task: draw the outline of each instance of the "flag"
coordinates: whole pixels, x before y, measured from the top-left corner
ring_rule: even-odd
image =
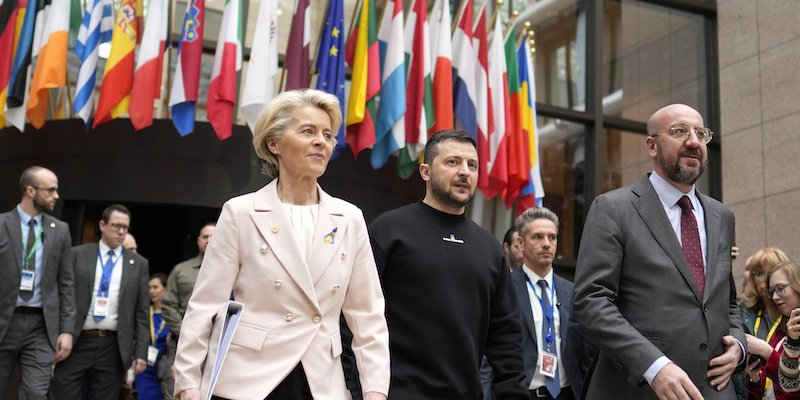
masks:
[[[489,177],[486,187],[483,191],[485,198],[490,199],[499,194],[506,188],[508,181],[507,147],[509,138],[507,130],[511,125],[511,116],[509,110],[509,96],[504,45],[502,33],[502,23],[497,20],[492,31],[492,41],[488,51],[489,73],[488,77],[494,126],[494,130],[489,133],[490,157],[486,167],[489,172]]]
[[[398,152],[398,175],[403,178],[407,178],[415,171],[420,151],[422,151],[427,141],[427,132],[433,126],[434,116],[430,60],[429,37],[426,2],[422,0],[413,0],[410,7],[404,30],[404,42],[406,57],[408,63],[405,124],[406,128],[406,146]]]
[[[362,150],[375,144],[375,121],[377,100],[376,96],[380,90],[380,59],[377,38],[377,21],[374,0],[363,0],[354,27],[348,40],[346,51],[346,59],[352,70],[350,95],[347,112],[347,140],[355,157]]]
[[[489,185],[489,171],[487,166],[494,155],[490,149],[490,133],[494,131],[494,123],[492,101],[492,94],[489,87],[488,74],[489,69],[486,18],[486,2],[484,1],[478,12],[473,31],[473,46],[477,54],[478,64],[476,70],[476,91],[475,104],[477,131],[477,139],[479,159],[479,171],[478,188],[486,195]],[[459,107],[456,105],[456,113],[459,113]]]
[[[147,21],[141,41],[131,95],[129,110],[130,120],[135,129],[139,130],[152,125],[154,104],[155,99],[161,98],[162,72],[164,54],[168,47],[169,2],[165,0],[149,0]]]
[[[18,22],[24,19],[25,8],[27,4],[27,0],[5,0],[0,7],[0,60],[13,60],[16,44],[16,39],[19,35],[22,24]],[[5,127],[5,121],[4,110],[9,80],[12,69],[12,62],[0,62],[0,128]]]
[[[241,70],[242,50],[241,0],[227,0],[224,8],[221,26],[217,43],[209,87],[207,105],[208,119],[220,140],[230,137],[232,133],[233,117],[233,109],[236,98],[236,72]]]
[[[403,33],[403,0],[392,0],[386,2],[378,33],[381,58],[381,86],[380,99],[376,129],[376,139],[371,156],[371,163],[374,169],[382,167],[387,161],[390,154],[405,146],[405,122],[403,117],[406,110],[405,98],[406,90]]]
[[[285,90],[290,90],[308,88],[310,80],[309,44],[310,40],[310,4],[309,0],[297,0],[295,5],[284,65],[287,72],[287,76]]]
[[[453,102],[457,128],[465,131],[478,141],[478,133],[476,111],[477,87],[477,65],[478,57],[473,46],[473,26],[472,19],[473,13],[471,1],[463,1],[459,14],[457,15],[456,28],[453,35],[453,57],[452,62],[453,72]],[[487,156],[479,153],[479,158]]]
[[[28,118],[33,126],[38,129],[43,126],[46,115],[50,89],[62,87],[66,84],[67,61],[71,0],[53,0],[46,11],[47,19],[42,33],[40,46],[33,45],[38,51],[38,57],[32,80],[29,102],[27,106],[27,112]]]
[[[344,108],[345,104],[345,65],[344,58],[345,54],[344,11],[344,0],[330,0],[324,27],[320,42],[316,66],[319,72],[319,76],[316,83],[316,89],[336,95],[339,100],[343,118],[345,114]],[[331,159],[338,157],[346,148],[345,131],[346,121],[343,121],[336,136],[336,146],[333,151]]]
[[[43,15],[38,15],[45,7],[45,0],[29,0],[27,4],[24,19],[18,40],[9,81],[5,109],[5,118],[21,131],[24,131],[26,104],[28,100],[29,81],[34,33],[34,27],[36,19],[42,19]]]
[[[202,52],[205,4],[205,0],[190,0],[187,5],[181,36],[177,52],[177,63],[170,96],[170,107],[173,123],[180,134],[184,136],[192,132],[194,128],[195,104],[198,98],[200,67]]]
[[[104,75],[97,106],[97,114],[93,124],[94,128],[103,123],[128,113],[128,106],[130,102],[130,95],[133,84],[135,65],[135,48],[137,40],[137,0],[123,0],[117,13],[116,22],[112,38],[110,55],[106,61]]]
[[[505,125],[510,138],[508,148],[508,180],[505,198],[506,207],[510,209],[519,194],[520,190],[528,184],[529,168],[527,158],[527,152],[526,141],[524,137],[521,124],[519,71],[517,59],[516,42],[513,28],[508,28],[509,32],[505,42],[504,51],[506,59],[509,97],[509,107],[511,118],[511,125]]]
[[[111,0],[93,0],[90,7],[85,10],[75,49],[75,54],[81,61],[73,104],[73,111],[83,119],[87,130],[92,124],[92,113],[94,105],[94,96],[97,60],[98,60],[98,43],[111,41],[113,29],[113,4]]]
[[[451,27],[450,4],[449,0],[435,0],[430,21],[430,27],[432,43],[431,53],[434,63],[434,68],[432,72],[432,88],[435,120],[433,126],[429,128],[428,135],[430,136],[440,130],[453,129],[453,92],[452,69]]]
[[[541,176],[538,154],[538,133],[536,117],[534,72],[529,42],[524,37],[517,51],[520,76],[520,97],[522,113],[522,127],[527,136],[528,159],[530,167],[529,174],[529,183],[523,188],[517,201],[517,214],[520,214],[530,207],[541,206],[544,192]]]
[[[277,0],[262,0],[260,4],[251,52],[241,100],[240,110],[253,134],[259,113],[264,107],[275,95],[274,81],[278,71],[278,29]]]

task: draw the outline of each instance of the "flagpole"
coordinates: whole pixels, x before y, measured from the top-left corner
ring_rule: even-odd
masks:
[[[493,14],[490,20],[489,26],[488,26],[487,30],[487,34],[492,30],[496,22],[498,16],[498,12],[500,8],[503,4],[503,0],[496,0],[495,3],[496,3],[496,7],[494,7]]]
[[[284,90],[285,79],[286,71],[286,55],[288,55],[288,47],[289,45],[287,40],[287,48],[285,53],[284,60],[282,68],[280,84],[278,90],[279,88],[279,93],[283,92]],[[294,10],[296,10],[297,9],[299,0],[295,0],[293,9],[292,18],[292,25],[294,22]],[[291,36],[291,26],[290,29],[290,35],[288,36]]]
[[[352,34],[353,28],[354,28],[355,20],[361,5],[363,2],[363,0],[359,0],[356,4],[354,11],[351,18],[350,26],[348,32],[347,41],[346,39],[345,43],[349,42],[349,39]]]
[[[459,19],[462,15],[463,11],[465,7],[465,3],[473,0],[462,0],[460,6],[459,10],[455,19],[453,20],[451,30],[451,38],[454,33],[458,23]]]
[[[321,45],[321,39],[324,32],[327,21],[327,16],[330,10],[329,9],[331,5],[331,0],[327,0],[327,6],[325,10],[325,18],[323,18],[319,32],[318,38],[316,44],[316,49],[315,53],[316,55],[313,61],[314,71],[311,75],[315,75],[319,74],[319,71],[316,66],[317,66],[319,56],[319,52]]]
[[[66,83],[67,95],[68,115],[69,119],[73,119],[74,115],[72,108],[72,97],[70,88],[71,84],[71,83],[68,71],[67,70]]]
[[[532,55],[534,55],[536,51],[534,45],[535,45],[534,34],[533,30],[529,30],[528,33],[528,38],[530,49],[531,56]]]
[[[508,37],[509,33],[513,30],[514,24],[519,12],[515,10],[515,11],[512,12],[512,16],[507,26],[503,36],[504,39]]]
[[[519,36],[516,41],[516,46],[518,47],[527,36],[527,34],[529,31],[531,25],[530,21],[526,21],[524,24],[524,28],[520,35]]]

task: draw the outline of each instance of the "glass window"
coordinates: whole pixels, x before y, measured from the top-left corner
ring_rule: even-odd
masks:
[[[574,109],[584,109],[585,99],[585,19],[585,11],[577,6],[575,0],[543,1],[511,1],[513,9],[520,13],[516,21],[517,34],[521,34],[526,22],[530,22],[534,35],[535,45],[534,68],[536,72],[536,94],[538,102]]]
[[[630,0],[605,0],[604,5],[603,36],[603,63],[602,86],[604,114],[639,121],[645,122],[654,111],[667,104],[682,103],[692,106],[702,114],[707,115],[707,80],[706,73],[707,53],[705,37],[706,21],[703,16],[667,8],[642,1]]]
[[[647,151],[645,142],[646,138],[645,134],[614,129],[606,129],[606,141],[603,165],[603,172],[602,193],[637,182],[644,174],[653,171],[653,162]]]
[[[545,194],[543,205],[557,213],[560,219],[560,234],[558,246],[558,256],[564,259],[575,259],[577,254],[580,232],[578,228],[583,226],[583,216],[588,206],[583,186],[584,176],[586,170],[585,125],[558,119],[538,117],[538,131],[540,140],[539,151],[542,177]]]

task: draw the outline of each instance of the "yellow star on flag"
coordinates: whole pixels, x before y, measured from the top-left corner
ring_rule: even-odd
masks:
[[[336,27],[334,27],[331,33],[332,37],[338,37],[340,32]]]
[[[337,56],[338,54],[338,49],[334,46],[332,46],[329,52],[329,55],[332,56]]]

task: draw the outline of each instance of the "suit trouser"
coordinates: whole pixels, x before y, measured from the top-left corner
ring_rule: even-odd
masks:
[[[312,396],[307,379],[302,364],[298,364],[294,369],[264,400],[312,400]],[[212,396],[212,400],[227,400],[223,398],[216,396]]]
[[[93,336],[81,334],[69,357],[56,365],[52,389],[59,400],[80,400],[83,380],[88,379],[90,399],[117,399],[123,385],[125,367],[121,361],[117,335],[103,336]]]
[[[0,343],[0,397],[4,396],[14,370],[18,364],[20,368],[19,400],[45,398],[50,382],[50,373],[55,353],[48,338],[43,314],[39,313],[24,314],[15,312],[10,321],[7,332]]]

